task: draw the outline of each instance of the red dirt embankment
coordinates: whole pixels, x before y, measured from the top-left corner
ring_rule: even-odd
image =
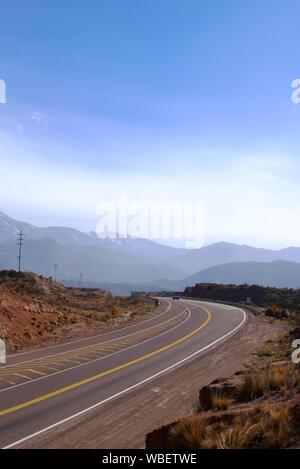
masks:
[[[0,271],[0,337],[6,341],[8,351],[21,349],[28,347],[52,343],[76,337],[95,331],[105,330],[112,326],[111,311],[114,306],[116,311],[115,326],[132,320],[135,316],[145,314],[154,310],[155,306],[146,298],[129,298],[113,297],[111,293],[101,290],[94,290],[67,288],[53,281],[31,273],[19,273],[12,271]]]

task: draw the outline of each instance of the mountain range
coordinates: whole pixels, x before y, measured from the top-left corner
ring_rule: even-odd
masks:
[[[110,291],[128,292],[134,289],[156,290],[161,289],[180,289],[198,282],[243,283],[253,283],[282,287],[300,287],[300,248],[292,247],[280,250],[269,250],[222,242],[196,249],[176,248],[159,244],[150,240],[138,238],[100,238],[95,232],[85,233],[75,229],[66,227],[38,227],[28,223],[16,220],[0,212],[0,268],[17,268],[17,235],[22,230],[24,234],[24,241],[22,265],[24,270],[31,271],[47,276],[54,276],[54,264],[58,264],[58,279],[69,284],[77,284],[81,273],[84,286],[107,286]],[[275,261],[285,261],[280,263]]]

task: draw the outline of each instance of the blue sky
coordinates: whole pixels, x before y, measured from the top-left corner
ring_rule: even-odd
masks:
[[[71,225],[87,231],[95,228],[97,222],[96,207],[102,200],[114,200],[119,194],[126,193],[131,200],[173,202],[196,201],[203,204],[205,216],[205,243],[224,240],[267,247],[299,246],[300,172],[300,106],[291,102],[291,82],[300,76],[299,32],[300,5],[298,0],[245,0],[209,1],[146,0],[32,1],[13,0],[1,5],[0,56],[0,78],[6,80],[8,104],[0,105],[0,161],[1,165],[0,210],[40,225],[56,224]]]

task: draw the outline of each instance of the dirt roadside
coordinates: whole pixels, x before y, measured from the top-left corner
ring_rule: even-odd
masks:
[[[235,335],[226,342],[212,351],[134,391],[84,416],[74,420],[26,443],[22,447],[29,448],[143,448],[145,444],[145,435],[152,430],[171,421],[189,414],[192,410],[192,405],[198,401],[199,389],[213,380],[222,377],[228,377],[240,369],[250,355],[259,349],[265,341],[279,332],[280,328],[264,318],[256,318],[250,312],[248,322],[239,334]]]

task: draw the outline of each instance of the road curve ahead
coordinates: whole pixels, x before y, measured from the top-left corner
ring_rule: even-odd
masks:
[[[206,353],[239,331],[246,322],[247,318],[245,311],[234,307],[197,301],[162,299],[165,304],[164,312],[154,317],[130,326],[104,334],[18,355],[11,356],[7,364],[0,366],[0,444],[2,448],[20,447],[28,440],[34,441],[34,437],[49,431],[110,401],[117,398],[200,355]]]

